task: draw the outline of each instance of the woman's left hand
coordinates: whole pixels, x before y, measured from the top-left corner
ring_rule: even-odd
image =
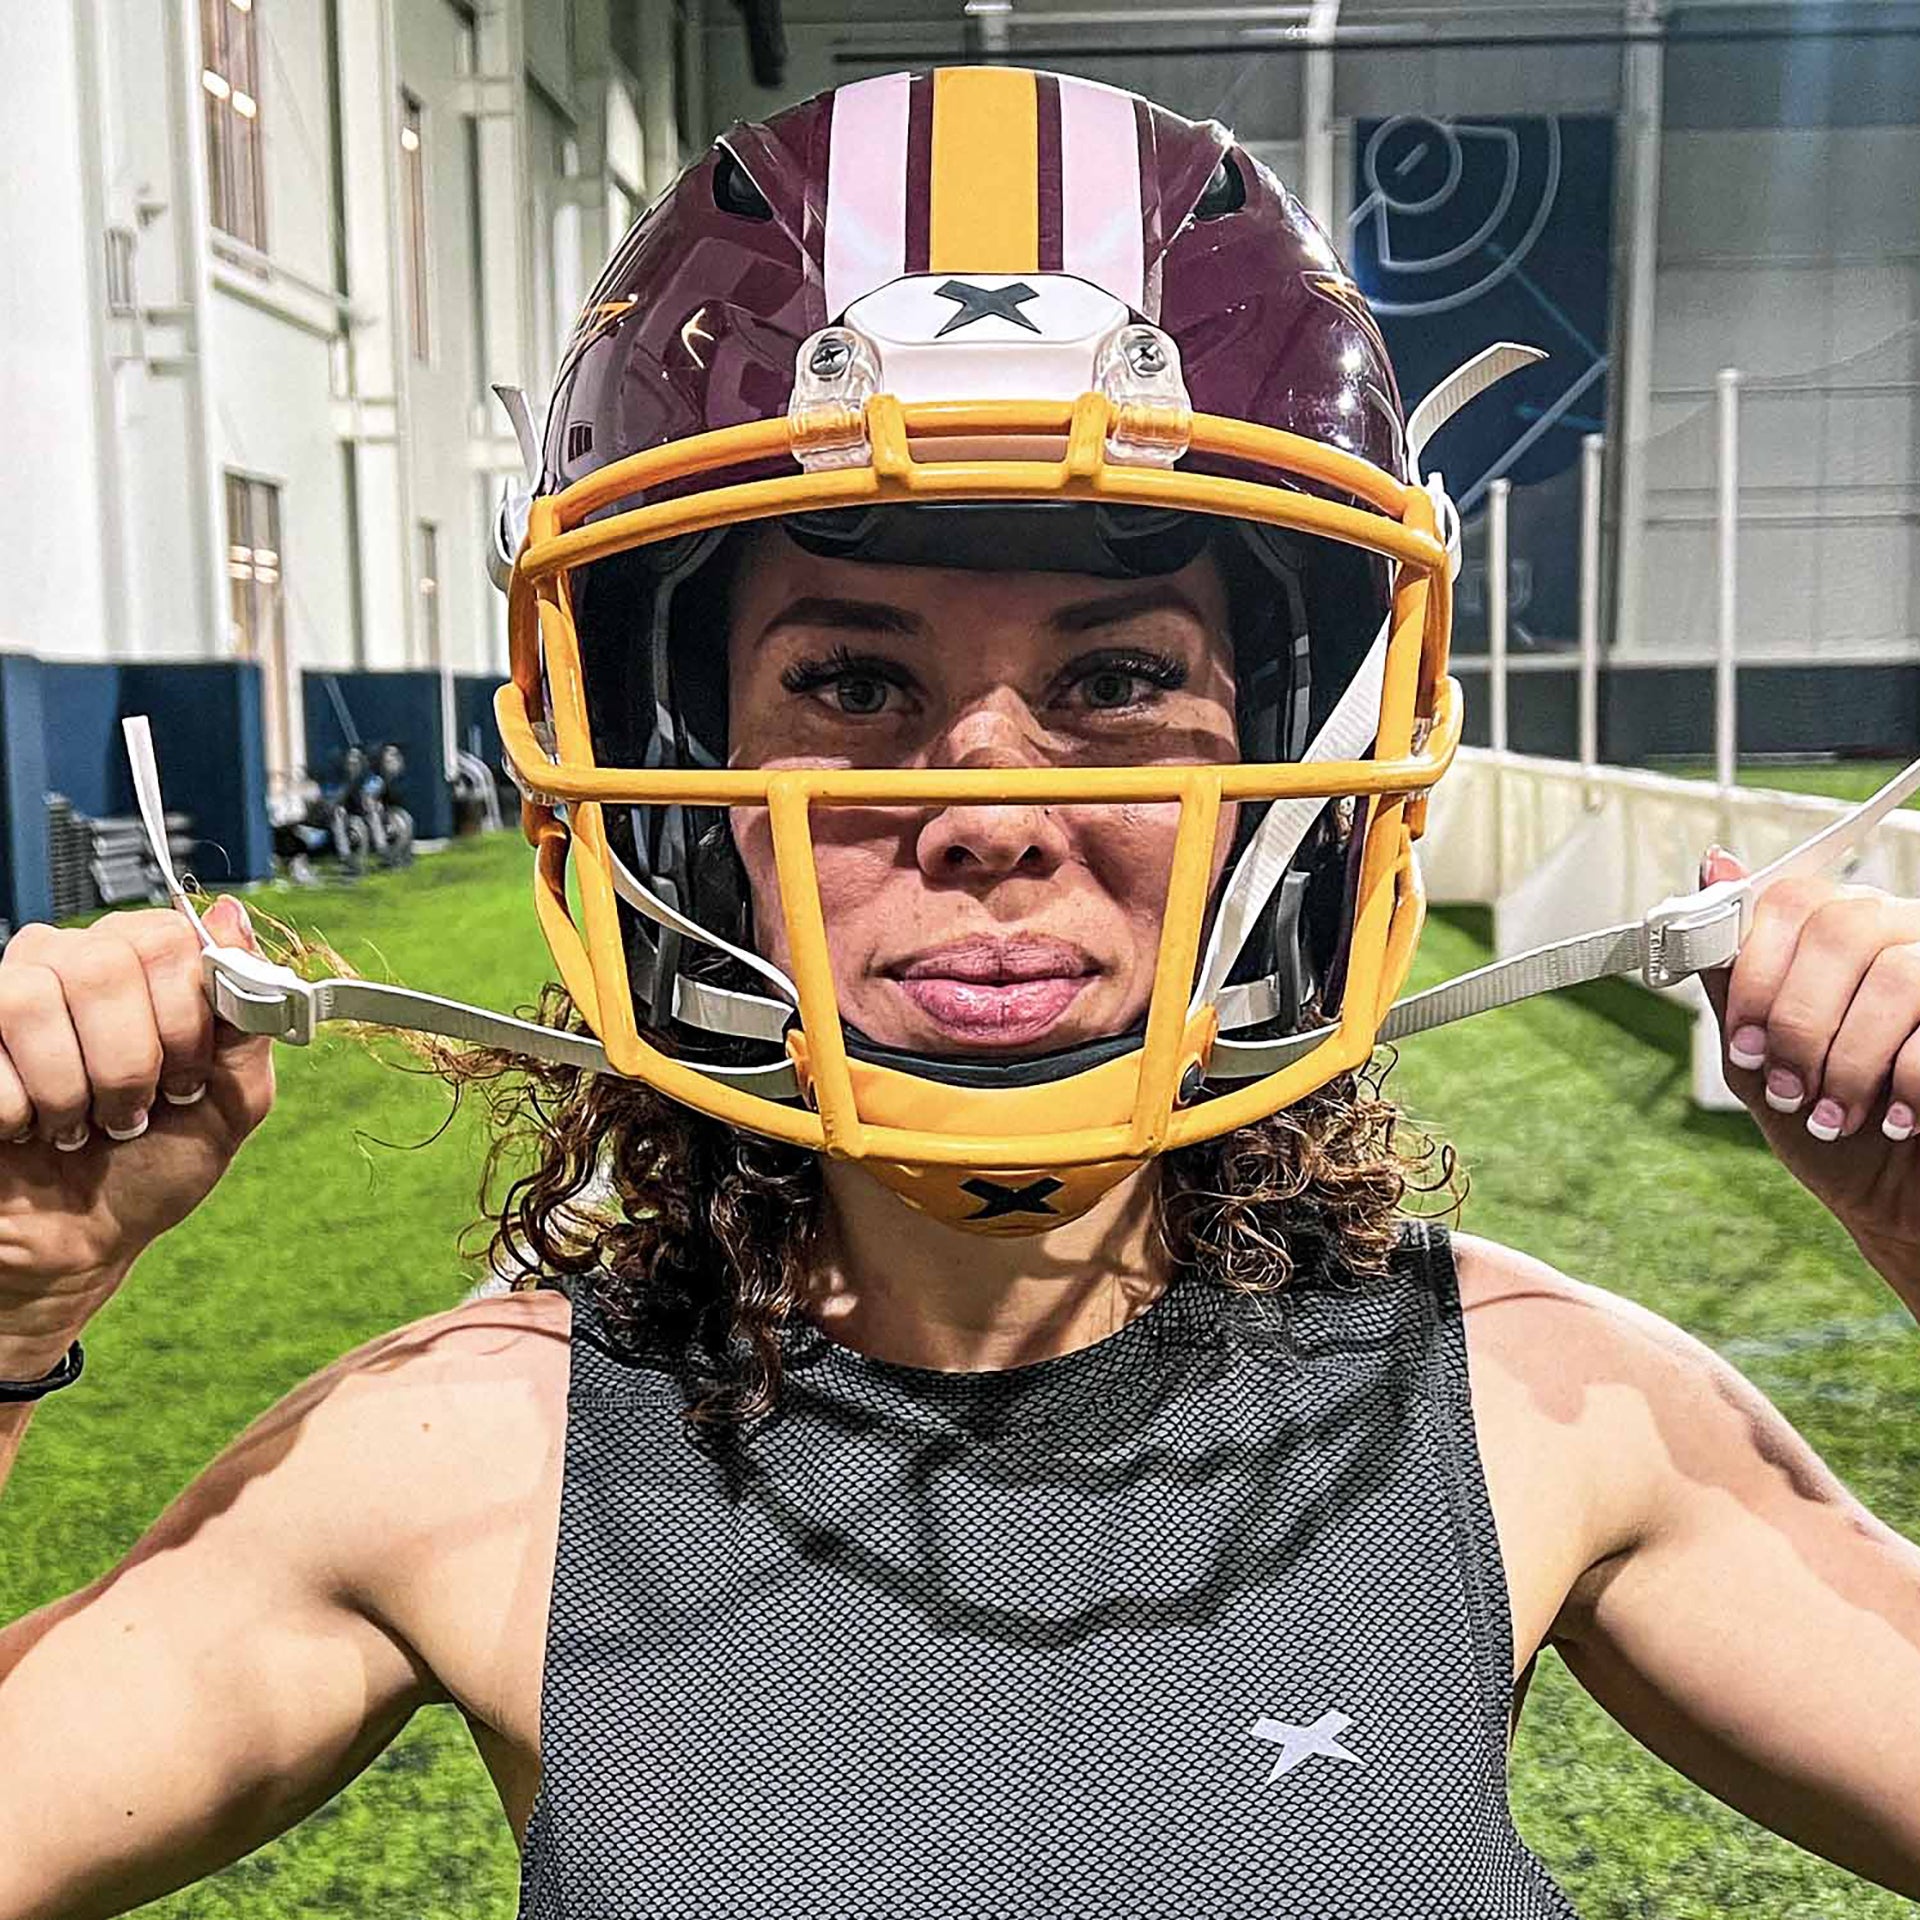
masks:
[[[1818,878],[1781,880],[1755,901],[1752,929],[1733,966],[1700,976],[1721,1025],[1726,1078],[1782,1162],[1844,1225],[1866,1258],[1920,1316],[1920,1145],[1914,1137],[1920,1114],[1920,900]],[[1747,871],[1735,857],[1715,847],[1702,867],[1701,884],[1740,877]]]

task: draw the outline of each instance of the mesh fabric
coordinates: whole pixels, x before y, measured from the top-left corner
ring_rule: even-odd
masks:
[[[1184,1277],[1118,1333],[1069,1355],[1000,1373],[948,1374],[876,1362],[806,1329],[794,1336],[783,1413],[726,1465],[683,1438],[680,1391],[668,1371],[619,1352],[584,1289],[576,1290],[566,1469],[543,1693],[542,1778],[523,1857],[521,1920],[699,1920],[1265,1916],[1565,1920],[1574,1910],[1512,1827],[1504,1768],[1512,1649],[1503,1569],[1474,1437],[1458,1294],[1445,1230],[1410,1221],[1385,1283],[1329,1275],[1260,1301]]]

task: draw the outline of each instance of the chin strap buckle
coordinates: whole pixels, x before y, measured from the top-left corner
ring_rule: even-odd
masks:
[[[242,949],[207,945],[201,956],[203,978],[217,1017],[247,1033],[267,1035],[299,1046],[311,1043],[316,1022],[315,987],[284,966]]]
[[[1640,971],[1647,986],[1657,990],[1669,988],[1690,976],[1732,964],[1751,925],[1753,894],[1749,879],[1724,880],[1691,894],[1670,896],[1649,910],[1644,919],[1645,954]]]

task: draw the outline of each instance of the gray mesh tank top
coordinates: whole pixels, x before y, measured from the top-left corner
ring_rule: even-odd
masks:
[[[1445,1230],[1409,1221],[1387,1283],[1324,1278],[1264,1301],[1184,1278],[1115,1335],[1066,1356],[999,1373],[947,1374],[874,1361],[805,1330],[794,1337],[783,1414],[749,1442],[733,1472],[684,1439],[673,1379],[620,1353],[588,1299],[576,1298],[560,1533],[543,1682],[542,1786],[527,1829],[521,1920],[1228,1920],[1567,1920],[1574,1910],[1510,1823],[1504,1774],[1511,1645],[1505,1580],[1472,1426],[1459,1299]]]

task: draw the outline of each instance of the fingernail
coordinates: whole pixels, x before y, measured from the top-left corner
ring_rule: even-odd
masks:
[[[1764,1030],[1752,1025],[1743,1025],[1734,1032],[1728,1044],[1729,1058],[1733,1065],[1744,1070],[1757,1070],[1764,1064],[1766,1039]]]
[[[129,1127],[121,1130],[102,1122],[104,1131],[110,1139],[119,1142],[126,1142],[138,1138],[147,1131],[149,1123],[149,1112],[143,1109],[137,1113]]]
[[[1797,1076],[1785,1069],[1776,1069],[1768,1074],[1765,1086],[1766,1103],[1775,1110],[1785,1113],[1795,1113],[1803,1103],[1805,1095]]]
[[[1805,1121],[1807,1130],[1814,1138],[1824,1141],[1832,1141],[1838,1138],[1845,1116],[1844,1111],[1836,1101],[1824,1098],[1815,1105]]]
[[[86,1122],[80,1121],[55,1136],[52,1143],[58,1151],[73,1152],[85,1146],[90,1138],[90,1130]]]
[[[30,1121],[17,1132],[6,1137],[6,1144],[23,1144],[33,1138],[35,1130],[34,1123]]]
[[[1901,1101],[1890,1104],[1882,1123],[1882,1130],[1886,1137],[1898,1141],[1908,1139],[1914,1130],[1915,1116],[1911,1108]]]
[[[206,1082],[197,1082],[188,1090],[183,1091],[163,1085],[161,1089],[163,1097],[168,1103],[178,1106],[185,1106],[197,1103],[206,1093]]]

